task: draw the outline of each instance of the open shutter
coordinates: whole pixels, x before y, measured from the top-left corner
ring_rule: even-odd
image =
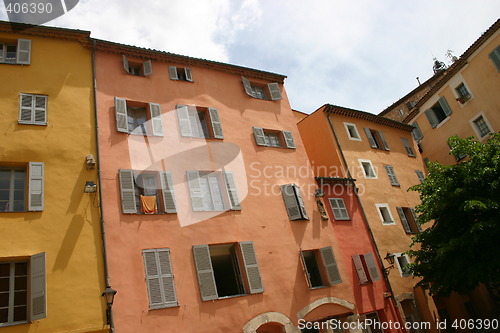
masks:
[[[285,139],[285,143],[287,148],[291,148],[294,149],[296,148],[292,134],[290,131],[284,131],[286,130],[282,131],[284,139]]]
[[[435,114],[433,110],[431,109],[427,109],[425,112],[427,118],[432,128],[435,128],[438,124],[439,123]]]
[[[257,127],[253,127],[253,131],[255,140],[257,145],[262,146],[267,146],[265,137],[264,133],[263,128]]]
[[[249,80],[242,76],[242,80],[244,87],[245,92],[250,96],[255,98],[255,95],[253,89]]]
[[[270,95],[272,100],[278,100],[282,99],[282,96],[279,87],[278,83],[270,83],[266,86],[268,86],[269,92]]]
[[[24,64],[29,65],[30,63],[31,44],[31,40],[23,39],[18,39],[17,48],[17,54],[16,58],[18,64]]]
[[[44,125],[46,124],[47,112],[47,96],[35,95],[34,98],[34,118],[33,123],[36,124],[40,125]]]
[[[188,185],[191,199],[192,207],[193,211],[203,211],[205,210],[203,194],[199,178],[199,172],[195,170],[187,170],[187,175]]]
[[[490,58],[494,64],[497,69],[498,72],[500,72],[500,46],[497,46],[489,55]]]
[[[361,256],[358,254],[356,254],[352,256],[352,259],[358,276],[359,282],[360,284],[364,284],[368,282],[368,279],[362,263]]]
[[[391,185],[396,186],[400,186],[399,182],[395,174],[393,167],[389,165],[384,165],[384,167],[388,176]]]
[[[281,187],[282,194],[287,211],[290,220],[294,220],[301,219],[301,214],[300,210],[299,205],[295,196],[295,190],[293,185],[291,184],[287,184],[282,186]]]
[[[193,135],[190,122],[189,115],[188,106],[184,105],[177,105],[176,108],[179,124],[180,132],[181,136],[188,137],[192,137]]]
[[[370,276],[372,282],[376,281],[380,279],[380,277],[376,264],[374,257],[372,253],[368,253],[364,255],[365,262],[368,269],[368,272]]]
[[[415,141],[418,142],[423,138],[423,135],[417,122],[416,121],[410,124],[414,127],[414,129],[411,133]]]
[[[163,198],[165,213],[177,213],[176,207],[175,192],[174,194],[173,180],[171,172],[159,171]]]
[[[190,82],[194,82],[192,77],[192,73],[190,69],[191,68],[185,67],[184,69],[186,80]]]
[[[175,66],[169,66],[168,71],[169,69],[169,75],[171,80],[178,80],[179,78],[178,79],[177,67]]]
[[[415,225],[416,225],[419,232],[423,232],[422,231],[421,225],[417,222],[417,216],[414,208],[410,208],[410,210],[412,214]]]
[[[44,208],[44,162],[29,162],[29,185],[28,208],[29,211],[42,211]]]
[[[130,70],[128,60],[126,56],[124,54],[123,56],[123,65],[126,72],[130,74]]]
[[[219,116],[217,109],[213,108],[208,108],[211,123],[214,136],[214,138],[218,139],[222,139],[224,138],[221,124]]]
[[[295,193],[298,203],[301,213],[302,218],[307,219],[308,219],[307,212],[305,208],[305,204],[302,198],[300,190],[300,187],[293,185],[293,190],[294,188]]]
[[[33,113],[34,95],[20,94],[20,99],[19,118],[18,122],[24,124],[31,124],[33,121],[32,117]]]
[[[227,191],[229,199],[230,209],[233,210],[241,210],[241,207],[235,183],[233,173],[229,171],[224,171],[224,177]]]
[[[128,120],[127,109],[126,100],[121,98],[115,97],[115,111],[116,117],[117,131],[121,132],[128,133]]]
[[[406,138],[405,137],[401,137],[401,139],[402,141],[408,156],[414,157],[415,155],[413,149],[410,144],[409,140]]]
[[[150,116],[151,120],[152,126],[153,135],[158,136],[163,136],[163,129],[161,115],[161,109],[160,104],[153,103],[149,103]]]
[[[122,211],[125,214],[133,214],[137,213],[136,201],[135,192],[135,187],[133,171],[132,170],[120,169],[119,171],[120,191],[121,195]]]
[[[253,241],[242,241],[244,242],[239,242],[239,244],[242,256],[246,274],[248,281],[249,290],[251,294],[260,293],[264,291],[262,281],[254,247]]]
[[[209,246],[205,244],[206,245],[193,245],[193,251],[198,279],[201,297],[203,301],[207,301],[217,299],[218,296],[212,264],[210,255]]]
[[[305,259],[303,253],[303,252],[300,248],[300,256],[303,267],[305,274],[306,278],[309,288],[312,288],[312,285],[310,279],[310,273],[308,271]]]
[[[441,96],[438,101],[444,112],[446,116],[449,116],[452,112],[444,96]]]
[[[46,263],[45,252],[44,252],[31,256],[30,264],[31,268],[30,270],[31,274],[31,302],[30,320],[32,321],[41,319],[46,317]]]
[[[424,175],[423,171],[417,170],[415,171],[420,182],[421,183],[423,183],[425,179],[425,175]]]
[[[412,231],[407,219],[404,213],[404,211],[402,207],[396,207],[398,214],[401,220],[403,226],[406,233],[412,233]]]
[[[152,74],[152,64],[151,60],[146,60],[148,61],[143,62],[143,74],[144,76],[148,76]]]
[[[370,145],[373,148],[378,148],[375,140],[370,130],[370,129],[365,127],[364,130]]]
[[[328,277],[329,283],[331,285],[340,284],[342,281],[340,274],[334,255],[333,251],[331,246],[319,249]]]
[[[389,146],[382,132],[383,131],[377,131],[378,134],[381,140],[385,150],[388,151],[390,150]]]

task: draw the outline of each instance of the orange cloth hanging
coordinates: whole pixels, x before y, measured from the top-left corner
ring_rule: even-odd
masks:
[[[157,203],[156,196],[142,196],[141,194],[140,198],[141,202],[141,209],[143,213],[148,214],[153,214],[158,213]]]

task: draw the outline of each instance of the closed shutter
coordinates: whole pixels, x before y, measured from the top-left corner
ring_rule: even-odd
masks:
[[[149,250],[143,250],[144,261],[149,298],[149,309],[156,309],[177,306],[178,304],[175,290],[175,286],[170,257],[170,249],[151,249]]]
[[[177,67],[175,66],[169,66],[168,71],[169,69],[169,75],[171,80],[178,80],[179,78],[178,79]]]
[[[122,211],[125,214],[133,214],[137,213],[134,177],[132,170],[120,169],[119,172],[120,191],[121,195]]]
[[[422,231],[421,225],[417,222],[417,216],[414,208],[410,208],[410,212],[411,211],[414,222],[419,232],[423,232]]]
[[[300,248],[300,256],[303,267],[305,274],[306,278],[309,288],[313,288],[313,287],[310,280],[310,273],[308,271],[305,259],[303,253],[303,252]]]
[[[126,72],[130,74],[130,70],[128,60],[126,56],[124,54],[123,56],[123,65]]]
[[[178,118],[180,131],[181,136],[187,137],[191,137],[193,136],[189,115],[188,107],[185,105],[176,105],[176,110]]]
[[[446,116],[449,116],[452,112],[444,96],[443,96],[439,98],[439,101],[438,101],[444,112]]]
[[[164,208],[166,213],[175,213],[177,212],[176,208],[176,204],[172,174],[171,172],[159,171],[162,190],[163,200],[164,204]]]
[[[334,255],[332,248],[331,246],[319,249],[323,262],[326,271],[328,276],[329,284],[333,285],[341,283],[342,281],[340,274]]]
[[[497,48],[493,50],[494,51],[489,54],[490,59],[492,60],[498,71],[499,73],[500,71],[500,46],[497,47]]]
[[[47,112],[47,96],[35,95],[34,96],[34,116],[33,123],[36,124],[40,125],[44,125],[46,124]]]
[[[368,272],[370,276],[372,282],[376,281],[380,279],[380,276],[377,267],[374,257],[372,253],[368,253],[364,255],[365,262],[368,269]]]
[[[287,148],[290,148],[295,149],[296,147],[296,145],[295,145],[292,133],[289,131],[282,131],[285,142]]]
[[[360,284],[364,284],[368,282],[368,279],[362,263],[361,256],[358,254],[356,254],[352,256],[352,259],[358,276],[359,282]]]
[[[241,207],[235,183],[233,173],[229,171],[224,171],[224,177],[227,191],[229,200],[230,208],[232,210],[241,210]]]
[[[378,148],[375,140],[370,130],[370,129],[365,127],[364,130],[370,145],[373,148]]]
[[[198,279],[201,297],[203,301],[207,301],[217,299],[218,295],[215,280],[210,254],[209,247],[208,245],[193,245],[193,251]]]
[[[29,162],[29,185],[28,208],[29,211],[42,211],[44,208],[44,162]]]
[[[388,176],[391,185],[394,186],[400,186],[399,182],[395,174],[393,167],[389,165],[384,165],[384,167]]]
[[[305,208],[305,204],[302,198],[300,190],[300,187],[293,185],[293,186],[296,196],[299,206],[301,213],[303,219],[308,219],[307,212]]]
[[[295,195],[295,191],[294,186],[290,184],[288,184],[281,186],[281,188],[282,194],[287,211],[290,220],[294,220],[301,219],[301,213],[300,208]]]
[[[403,226],[406,233],[412,233],[412,231],[407,219],[405,215],[404,211],[402,207],[396,207],[398,214],[401,220]]]
[[[157,253],[158,257],[161,278],[164,297],[164,303],[166,307],[178,306],[178,303],[175,290],[174,277],[171,264],[170,253],[170,249],[158,249]]]
[[[423,183],[425,178],[423,171],[418,170],[416,171],[415,171],[420,182],[421,183]]]
[[[148,76],[152,74],[152,64],[151,60],[146,60],[148,61],[143,62],[143,74],[144,76]]]
[[[224,139],[221,123],[217,109],[213,108],[208,108],[209,113],[210,115],[210,119],[214,136],[214,138],[219,139]]]
[[[278,83],[269,83],[268,86],[269,92],[272,100],[278,100],[282,99],[282,96],[279,87]]]
[[[30,270],[31,274],[31,302],[30,321],[38,320],[46,317],[46,261],[45,252],[44,252],[31,256],[30,264],[31,268]]]
[[[432,128],[435,128],[438,124],[439,123],[437,118],[433,110],[431,109],[427,109],[425,112],[427,118]]]
[[[193,211],[204,211],[205,209],[203,194],[199,178],[199,172],[195,170],[189,170],[185,173],[187,173],[188,186],[189,188],[192,206]]]
[[[185,67],[184,69],[186,80],[190,82],[194,82],[193,80],[192,73],[190,69],[190,68]]]
[[[20,99],[19,118],[18,122],[22,124],[31,124],[33,121],[32,117],[33,113],[34,97],[33,95],[21,94],[20,95]]]
[[[242,80],[244,87],[245,92],[250,96],[255,98],[255,95],[253,89],[249,80],[244,77],[242,77]]]
[[[262,146],[267,146],[265,136],[263,129],[264,128],[257,127],[253,127],[253,131],[255,140],[257,145]]]
[[[159,104],[153,103],[149,103],[150,116],[152,125],[153,136],[163,136],[163,130],[161,114],[161,108]]]
[[[389,146],[382,132],[383,131],[377,131],[378,134],[381,140],[385,150],[388,151],[390,150]]]
[[[128,133],[128,120],[127,109],[126,100],[121,98],[115,97],[115,111],[116,117],[117,131],[121,132]]]
[[[31,40],[23,39],[18,39],[17,48],[17,56],[16,56],[18,65],[19,64],[24,64],[29,65],[30,63],[31,44]]]
[[[255,251],[253,241],[244,241],[239,243],[240,248],[242,256],[246,274],[248,281],[249,290],[251,294],[260,293],[264,291],[263,285],[258,264]]]
[[[401,139],[402,141],[408,156],[414,157],[415,155],[413,149],[410,144],[409,140],[407,138],[401,137]]]
[[[411,134],[416,142],[419,142],[423,137],[423,135],[417,122],[416,121],[411,124],[414,128],[414,129]]]

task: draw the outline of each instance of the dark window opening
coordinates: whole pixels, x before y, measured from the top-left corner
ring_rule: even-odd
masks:
[[[319,252],[315,250],[311,250],[309,251],[303,251],[302,254],[304,259],[304,263],[306,267],[310,283],[311,288],[318,287],[326,286],[322,277],[322,275],[317,261],[322,259],[318,258]]]
[[[130,134],[147,135],[148,133],[147,125],[148,117],[147,113],[146,108],[140,107],[135,107],[127,106],[127,113],[128,129]]]
[[[161,213],[160,206],[161,208],[159,191],[161,188],[159,182],[157,178],[157,173],[151,173],[136,171],[138,172],[134,172],[135,189],[136,205],[137,212],[145,213],[144,204],[141,200],[141,196],[144,197],[155,198],[150,200],[156,201],[156,211],[153,213]]]
[[[21,168],[0,168],[0,212],[21,212],[25,211],[26,174],[26,170]]]
[[[243,284],[241,278],[241,273],[235,244],[223,244],[221,245],[210,245],[210,253],[217,291],[219,297],[225,297],[245,294]]]
[[[0,264],[0,324],[12,324],[27,321],[28,315],[28,262],[8,262]]]

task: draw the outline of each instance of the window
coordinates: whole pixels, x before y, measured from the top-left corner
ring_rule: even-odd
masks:
[[[187,170],[187,177],[193,211],[216,211],[237,210],[241,210],[241,208],[234,177],[232,172],[228,171],[219,172],[207,171]]]
[[[26,167],[0,167],[0,212],[12,212],[37,211],[43,210],[44,200],[44,184],[44,162],[29,162],[27,170]],[[28,178],[26,178],[26,171],[28,171]],[[26,210],[26,201],[29,203]]]
[[[371,161],[368,160],[358,159],[359,162],[365,178],[370,179],[377,179],[377,176],[375,172],[372,164]]]
[[[403,116],[404,115],[404,111],[401,109],[399,109],[398,112],[400,116]]]
[[[276,147],[284,147],[292,149],[296,148],[292,133],[289,131],[284,131],[265,129],[258,127],[253,127],[253,131],[255,140],[257,145],[261,146]]]
[[[483,112],[480,112],[480,113],[470,120],[470,123],[476,135],[479,140],[482,140],[488,136],[488,134],[492,132],[492,128],[489,122]]]
[[[368,129],[370,128],[364,128],[365,133],[368,139],[369,145],[373,148],[390,151],[388,150],[390,150],[386,140],[382,132],[378,130]]]
[[[255,83],[251,82],[243,76],[242,80],[245,92],[250,96],[257,99],[268,100],[278,100],[282,99],[282,97],[278,83],[269,83],[266,85],[262,84],[262,85]]]
[[[382,329],[381,328],[382,326],[377,312],[373,312],[366,315],[365,319],[369,320],[370,325],[365,327],[367,329],[363,329],[363,333],[384,333]]]
[[[452,112],[445,98],[444,97],[440,97],[437,103],[435,104],[429,109],[425,111],[426,116],[432,128],[434,128],[448,118],[448,117]]]
[[[202,301],[207,301],[227,297],[249,294],[262,293],[264,290],[253,241],[245,241],[243,242],[226,244],[210,245],[193,245],[193,252],[198,278],[200,293]]]
[[[372,253],[365,254],[356,254],[352,256],[353,263],[355,267],[357,273],[358,279],[360,284],[364,284],[377,281],[380,277],[376,264],[374,257]]]
[[[125,71],[129,74],[139,76],[148,76],[152,74],[152,64],[151,60],[148,60],[141,63],[142,62],[133,62],[129,61],[125,55],[123,55],[123,63]]]
[[[457,162],[463,160],[466,156],[467,158],[467,154],[461,153],[453,153],[453,155],[455,158],[455,159]],[[452,154],[451,152],[451,148],[452,148],[449,141],[447,141],[447,143],[450,148],[450,154]]]
[[[119,177],[122,207],[123,214],[147,214],[170,213],[176,213],[176,202],[173,184],[172,173],[164,171],[157,172],[149,171],[138,171],[119,169]]]
[[[414,234],[422,231],[421,227],[420,226],[417,222],[417,217],[414,208],[404,207],[396,207],[396,208],[404,229],[407,234]]]
[[[462,104],[463,104],[469,100],[471,99],[471,95],[464,83],[461,83],[460,85],[455,88],[456,93],[458,97],[455,99],[458,101]]]
[[[415,141],[418,142],[423,138],[423,135],[417,122],[416,121],[410,124],[414,127],[414,129],[411,133]]]
[[[286,185],[282,185],[281,188],[282,194],[288,215],[290,220],[308,220],[307,211],[306,213],[305,205],[300,192],[300,187],[294,184],[288,184]]]
[[[345,123],[343,123],[347,133],[349,139],[355,141],[362,141],[361,137],[359,133],[355,124],[343,122]]]
[[[221,123],[217,109],[212,108],[182,105],[177,105],[176,109],[181,136],[195,138],[205,138],[224,139]]]
[[[421,184],[422,183],[423,183],[425,179],[425,177],[424,172],[419,170],[414,171],[416,172],[417,177]]]
[[[403,137],[401,137],[402,142],[405,149],[407,153],[407,155],[411,157],[415,157],[415,154],[413,149],[411,145],[409,140],[407,138]]]
[[[46,295],[45,272],[45,253],[41,253],[31,256],[29,260],[7,261],[0,261],[0,327],[9,325],[25,323],[29,321],[38,320],[46,317]]]
[[[391,225],[395,224],[394,220],[388,206],[388,204],[376,204],[376,205],[378,212],[383,224],[386,225]]]
[[[159,104],[153,103],[147,103],[149,104],[129,101],[121,98],[115,97],[115,112],[117,127],[117,131],[131,134],[144,135],[163,136],[163,129],[161,117],[161,108]]]
[[[395,252],[395,257],[398,269],[402,277],[412,276],[407,265],[411,263],[410,262],[409,258],[406,254],[396,253]]]
[[[171,80],[185,81],[190,82],[194,82],[192,75],[192,72],[190,68],[184,67],[169,66],[169,76]]]
[[[6,42],[0,42],[0,63],[17,64],[23,64],[30,65],[31,40],[21,39],[16,40],[18,41]]]
[[[39,95],[25,94],[20,94],[19,115],[18,123],[20,124],[47,125],[47,103],[48,97],[44,95]]]
[[[490,59],[491,59],[498,71],[499,73],[500,71],[500,46],[499,44],[489,55]]]
[[[335,220],[350,220],[350,218],[343,199],[341,198],[329,198],[329,200],[334,216]]]
[[[411,100],[412,101],[409,101],[405,104],[409,112],[416,104],[416,102]]]
[[[384,167],[388,176],[390,183],[393,186],[400,186],[400,184],[397,178],[393,167],[389,165],[384,165]]]
[[[342,283],[342,281],[332,248],[331,246],[314,250],[300,251],[302,261],[308,284],[311,289]]]
[[[146,278],[149,300],[149,307],[151,310],[178,306],[178,303],[175,288],[174,277],[171,264],[170,249],[166,248],[162,248],[160,249],[149,249],[143,250],[143,256]]]

